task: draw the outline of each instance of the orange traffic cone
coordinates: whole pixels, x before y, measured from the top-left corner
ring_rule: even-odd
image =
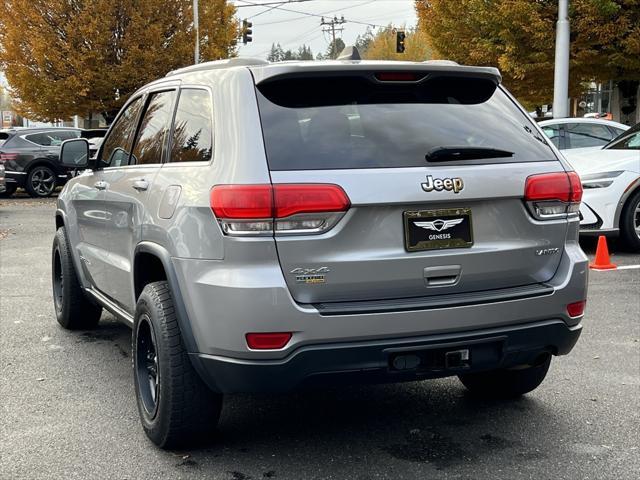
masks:
[[[606,237],[601,235],[598,239],[597,249],[596,251],[595,262],[590,263],[590,268],[597,270],[603,270],[616,269],[617,265],[611,263],[609,254],[608,250]]]

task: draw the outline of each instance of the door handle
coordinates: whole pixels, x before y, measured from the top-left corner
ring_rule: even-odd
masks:
[[[96,188],[98,190],[106,190],[108,186],[108,183],[104,181],[98,181],[94,183],[94,188]]]
[[[133,188],[138,191],[145,191],[147,190],[149,186],[149,182],[144,179],[137,179],[133,181],[132,188]]]

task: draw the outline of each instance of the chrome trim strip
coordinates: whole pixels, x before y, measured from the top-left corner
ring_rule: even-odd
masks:
[[[85,289],[85,290],[89,295],[93,296],[96,301],[121,321],[131,327],[133,327],[134,321],[133,317],[127,312],[119,306],[114,303],[104,295],[100,292],[93,288]]]

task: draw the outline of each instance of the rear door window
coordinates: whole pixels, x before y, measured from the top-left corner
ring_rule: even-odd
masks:
[[[48,131],[27,135],[25,137],[26,139],[33,143],[43,146],[60,146],[63,141],[80,137],[80,131]]]
[[[116,120],[111,130],[104,141],[101,159],[105,163],[111,167],[116,167],[128,165],[131,148],[139,114],[143,104],[141,96],[130,103]]]
[[[561,125],[547,125],[542,127],[542,129],[545,134],[552,142],[558,149],[563,148],[561,145]]]
[[[570,123],[566,125],[566,133],[569,144],[569,149],[582,148],[599,146],[604,145],[610,141],[613,137],[613,135],[609,129],[603,125],[592,123]]]
[[[440,148],[451,147],[494,149],[512,152],[509,156],[487,160],[493,163],[557,160],[544,137],[538,133],[531,121],[511,100],[504,91],[487,80],[439,77],[418,84],[378,83],[365,76],[301,77],[269,80],[256,86],[268,162],[271,170],[299,170],[410,167],[426,165],[425,154]]]
[[[167,132],[169,131],[173,108],[176,92],[173,90],[153,93],[149,97],[146,109],[142,117],[138,135],[134,144],[131,162],[133,164],[158,164],[162,163],[162,158]]]
[[[180,162],[209,161],[212,156],[213,140],[212,107],[210,95],[206,89],[185,88],[180,91],[174,122],[170,162]]]

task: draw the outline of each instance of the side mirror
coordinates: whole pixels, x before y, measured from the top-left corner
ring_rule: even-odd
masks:
[[[89,144],[87,140],[83,138],[77,138],[64,141],[61,145],[60,158],[60,162],[64,167],[73,168],[87,168],[89,161]]]

